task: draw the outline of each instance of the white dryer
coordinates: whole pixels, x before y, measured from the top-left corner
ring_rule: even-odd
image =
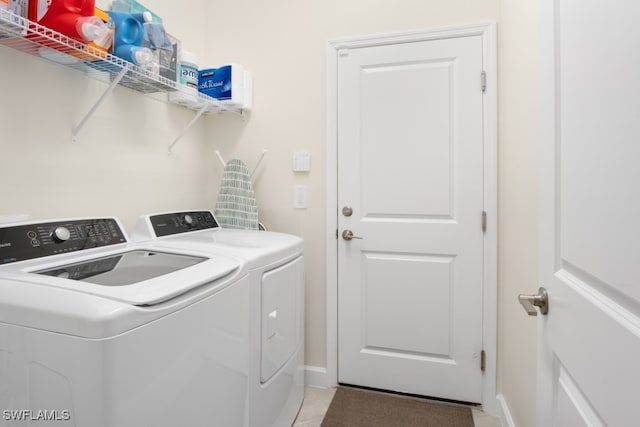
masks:
[[[57,420],[56,425],[106,427],[244,426],[248,424],[249,279],[244,263],[230,256],[195,250],[158,248],[151,242],[139,245],[129,243],[118,221],[112,218],[100,218],[25,223],[0,226],[0,425],[35,425],[36,421]]]
[[[138,241],[154,240],[157,245],[207,250],[214,254],[227,254],[239,257],[247,263],[250,277],[250,333],[249,420],[252,427],[284,426],[288,427],[292,425],[302,404],[304,396],[304,275],[303,240],[296,236],[276,232],[221,229],[211,211],[187,211],[146,215],[140,218],[131,239]]]

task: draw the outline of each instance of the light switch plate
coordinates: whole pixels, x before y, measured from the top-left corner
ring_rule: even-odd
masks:
[[[299,185],[294,187],[294,209],[307,209],[307,187],[303,185]]]

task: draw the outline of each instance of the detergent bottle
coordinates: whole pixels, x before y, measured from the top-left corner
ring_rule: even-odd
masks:
[[[73,39],[86,43],[102,36],[106,30],[104,23],[99,18],[94,15],[95,0],[30,0],[28,7],[28,19],[46,27],[63,34]]]
[[[109,11],[109,16],[115,27],[113,46],[113,51],[114,55],[128,61],[140,66],[145,65],[152,61],[153,57],[152,52],[149,48],[141,46],[143,42],[145,33],[144,22],[151,22],[152,16],[149,12],[139,13],[130,13],[115,11]]]

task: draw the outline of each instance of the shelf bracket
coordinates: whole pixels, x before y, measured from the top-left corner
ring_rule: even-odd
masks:
[[[119,83],[124,76],[128,70],[125,66],[114,79],[111,83],[107,89],[96,102],[76,127],[72,129],[71,136],[72,142],[77,142],[77,136],[78,132],[82,129],[88,120],[95,112],[98,108],[104,101],[107,97]]]
[[[183,130],[174,140],[168,147],[168,151],[170,154],[172,149],[177,143],[187,132],[195,123],[208,108],[209,106],[206,104],[200,108],[195,116],[187,125]]]

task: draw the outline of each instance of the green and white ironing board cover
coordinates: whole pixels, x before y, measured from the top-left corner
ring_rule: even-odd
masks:
[[[216,204],[215,215],[222,228],[237,229],[245,229],[258,230],[258,210],[249,172],[247,167],[240,159],[231,159],[226,164]]]

